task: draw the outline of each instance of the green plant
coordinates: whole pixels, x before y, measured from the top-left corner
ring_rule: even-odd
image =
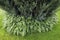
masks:
[[[6,14],[6,19],[4,19],[4,25],[3,25],[5,29],[6,27],[7,32],[9,32],[13,34],[25,36],[26,34],[34,32],[43,32],[47,31],[52,30],[53,24],[55,24],[56,20],[56,16],[55,18],[56,14],[54,13],[56,8],[57,8],[59,4],[59,0],[42,0],[44,1],[40,0],[30,0],[32,1],[28,0],[5,0],[7,1],[1,0],[3,1],[0,1],[1,2],[1,6],[3,6],[5,5],[5,7],[2,7],[9,12]],[[5,3],[2,3],[3,2]],[[2,5],[2,4],[3,4],[4,5]]]
[[[6,15],[8,16],[4,19],[4,23],[3,27],[6,28],[7,32],[11,33],[12,34],[26,36],[24,35],[36,32],[43,32],[47,31],[52,30],[53,26],[54,25],[56,21],[56,16],[55,18],[56,15],[49,17],[47,20],[43,21],[40,22],[40,21],[34,19],[34,20],[30,17],[29,16],[26,20],[24,16],[17,16],[17,18],[14,14],[12,15]]]

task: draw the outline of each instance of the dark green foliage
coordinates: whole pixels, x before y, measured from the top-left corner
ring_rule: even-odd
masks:
[[[24,36],[24,35],[34,32],[43,32],[51,30],[53,26],[54,23],[55,25],[56,20],[56,16],[55,18],[56,14],[54,13],[56,8],[57,8],[59,4],[59,0],[0,0],[0,5],[4,7],[3,8],[9,12],[10,13],[6,14],[6,19],[4,21],[5,25],[4,23],[4,28],[6,28],[7,32],[9,32],[13,34],[20,35]]]
[[[7,10],[8,8],[9,12],[11,10],[15,11],[16,14],[22,16],[22,15],[27,18],[28,17],[32,16],[32,20],[34,17],[34,19],[41,20],[45,20],[45,19],[53,14],[52,11],[55,10],[59,3],[59,0],[2,0],[1,2],[0,0],[1,3],[0,4],[5,4]]]

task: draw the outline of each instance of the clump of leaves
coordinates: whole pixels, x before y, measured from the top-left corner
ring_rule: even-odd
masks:
[[[7,0],[3,1],[5,0],[0,0],[0,5],[4,7],[3,8],[9,12],[12,12],[5,15],[7,15],[5,19],[4,20],[4,26],[5,24],[4,28],[6,28],[7,32],[9,32],[13,34],[20,35],[24,36],[25,35],[29,33],[36,32],[43,32],[47,31],[52,30],[53,24],[55,24],[55,20],[56,22],[55,18],[56,20],[55,13],[54,12],[56,8],[57,8],[59,4],[59,0]]]
[[[5,19],[4,20],[4,26],[3,24],[4,27],[7,31],[8,32],[12,34],[25,36],[25,35],[36,32],[45,32],[51,30],[52,30],[53,26],[54,25],[56,21],[56,16],[55,18],[56,15],[50,17],[46,20],[44,21],[40,21],[32,19],[32,17],[28,17],[26,20],[24,16],[15,16],[14,14],[12,15],[7,15]]]

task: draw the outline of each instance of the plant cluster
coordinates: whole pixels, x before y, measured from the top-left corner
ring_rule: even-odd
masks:
[[[3,6],[4,9],[8,11],[7,15],[6,13],[6,18],[4,20],[4,26],[3,24],[4,27],[7,31],[8,32],[13,34],[25,36],[27,34],[34,32],[43,32],[47,31],[52,30],[52,28],[56,21],[56,16],[55,18],[56,14],[54,13],[56,8],[57,8],[59,4],[59,0],[0,0],[0,5]]]

